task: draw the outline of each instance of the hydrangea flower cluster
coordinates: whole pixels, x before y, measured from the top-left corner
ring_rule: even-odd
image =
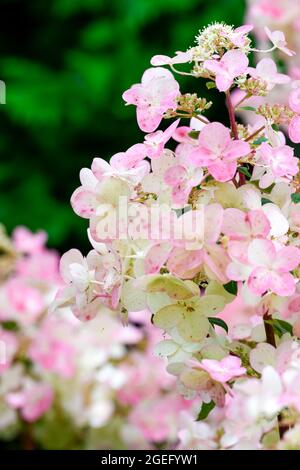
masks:
[[[177,379],[177,391],[188,400],[200,399],[198,422],[190,412],[183,412],[178,448],[213,449],[279,448],[293,446],[299,432],[300,400],[299,384],[300,376],[300,294],[299,275],[300,253],[300,187],[298,158],[282,130],[288,128],[290,140],[300,142],[298,91],[289,76],[279,72],[269,54],[274,51],[293,56],[282,32],[266,30],[268,44],[259,54],[267,54],[255,68],[249,66],[249,54],[257,51],[250,43],[251,24],[236,28],[218,22],[200,31],[194,46],[171,57],[156,54],[151,60],[152,67],[145,71],[139,84],[135,84],[123,94],[124,103],[135,106],[139,128],[146,134],[140,143],[112,157],[110,164],[99,158],[93,160],[91,168],[80,170],[81,185],[74,193],[71,200],[74,212],[90,220],[88,233],[93,249],[85,259],[77,250],[71,250],[61,258],[61,272],[66,285],[58,292],[54,307],[70,306],[75,316],[83,321],[101,316],[100,305],[118,313],[125,323],[140,311],[166,336],[154,346],[154,354],[168,359],[167,371]],[[204,80],[208,89],[214,88],[223,94],[228,112],[228,123],[211,122],[206,114],[213,103],[196,94],[182,93],[175,75]],[[268,103],[268,95],[275,87],[290,86],[288,103]],[[236,121],[236,112],[243,108],[252,116],[253,124],[245,125]],[[264,97],[264,104],[256,107],[242,106],[249,98]],[[163,131],[157,128],[164,120],[173,120]],[[161,420],[159,411],[152,419]]]
[[[0,439],[15,442],[20,441],[22,447],[28,449],[36,447],[50,449],[69,448],[144,448],[171,447],[176,444],[179,429],[178,412],[191,412],[198,403],[185,401],[175,390],[176,378],[166,373],[164,360],[153,355],[153,345],[162,339],[162,334],[142,315],[136,314],[131,325],[125,329],[117,317],[105,307],[101,307],[101,314],[92,322],[81,324],[66,307],[54,316],[47,311],[56,291],[63,284],[58,271],[59,257],[57,253],[45,247],[46,235],[43,231],[34,234],[23,227],[17,227],[10,241],[2,229],[0,233]],[[157,414],[160,418],[154,419]]]

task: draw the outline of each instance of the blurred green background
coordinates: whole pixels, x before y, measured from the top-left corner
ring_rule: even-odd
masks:
[[[243,0],[33,0],[0,0],[1,12],[0,51],[0,78],[5,81],[7,89],[6,105],[0,105],[0,219],[10,231],[18,224],[25,224],[33,230],[43,228],[48,231],[51,245],[63,250],[76,246],[84,250],[88,249],[86,234],[87,221],[81,219],[74,214],[69,204],[70,195],[79,183],[78,175],[81,168],[90,164],[93,157],[98,156],[107,159],[116,152],[125,150],[131,145],[142,140],[142,134],[136,124],[134,107],[125,107],[121,95],[131,84],[139,82],[144,69],[148,68],[150,58],[156,53],[171,54],[177,50],[184,50],[191,45],[199,28],[214,21],[223,21],[239,26],[243,21],[245,5]],[[209,112],[209,117],[221,120],[223,111],[220,101]],[[181,89],[188,92],[187,83],[181,80]],[[209,93],[202,88],[197,90],[200,96]],[[192,87],[200,85],[193,82]]]

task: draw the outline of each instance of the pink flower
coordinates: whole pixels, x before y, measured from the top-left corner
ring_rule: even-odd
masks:
[[[34,422],[40,418],[44,413],[48,411],[52,404],[54,396],[52,388],[47,383],[39,383],[27,378],[22,391],[19,392],[9,393],[6,398],[8,404],[15,409],[20,409],[23,419],[28,422]]]
[[[28,323],[33,321],[42,313],[46,306],[45,301],[41,292],[37,288],[29,286],[24,280],[16,278],[12,278],[5,284],[5,289],[9,303],[16,316],[16,320],[21,322]]]
[[[228,245],[228,251],[230,256],[238,260],[243,263],[247,263],[247,251],[249,243],[256,238],[264,238],[269,234],[271,227],[270,222],[262,210],[252,210],[247,213],[235,208],[230,208],[225,210],[224,214],[222,232],[230,238]]]
[[[140,129],[146,132],[154,132],[159,125],[165,112],[169,109],[176,109],[177,104],[176,99],[180,93],[178,84],[171,72],[163,68],[160,67],[156,68],[151,68],[145,71],[142,77],[141,84],[135,84],[128,90],[123,93],[123,98],[127,104],[133,104],[137,106],[137,119]]]
[[[180,206],[187,204],[189,195],[193,187],[201,183],[203,176],[203,172],[202,168],[189,167],[182,164],[178,164],[171,167],[166,171],[164,176],[164,180],[167,185],[171,186],[172,190],[172,199],[174,203]]]
[[[193,143],[194,138],[193,140],[188,134],[194,129],[192,127],[186,126],[179,126],[175,131],[173,135],[173,139],[178,142],[181,143]]]
[[[161,155],[165,145],[168,141],[173,135],[179,123],[180,119],[179,119],[174,122],[164,131],[159,130],[151,134],[146,135],[144,144],[146,149],[146,153],[148,157],[152,159],[157,158]]]
[[[17,336],[13,333],[9,331],[6,331],[0,327],[0,378],[2,373],[9,369],[13,361],[15,355],[18,349],[19,343]]]
[[[230,355],[219,361],[217,360],[208,359],[204,359],[200,362],[193,359],[189,361],[189,365],[192,367],[204,370],[209,374],[212,379],[218,382],[225,383],[229,381],[246,373],[246,369],[241,366],[241,359],[237,357]]]
[[[21,253],[31,254],[42,251],[47,240],[47,235],[45,231],[40,231],[34,234],[29,230],[25,227],[19,226],[14,231],[12,235],[13,243],[16,250]]]
[[[248,67],[248,72],[252,77],[260,79],[268,83],[268,89],[270,90],[277,84],[288,84],[291,80],[288,75],[278,73],[276,63],[272,59],[268,58],[264,58],[257,64],[256,68]]]
[[[293,143],[300,143],[300,116],[296,115],[298,116],[294,116],[290,122],[289,127],[289,136]]]
[[[126,196],[130,196],[130,186],[124,179],[116,177],[110,177],[105,175],[101,181],[98,181],[94,174],[88,169],[83,169],[80,174],[82,185],[74,191],[71,197],[71,204],[73,209],[76,214],[84,218],[90,219],[97,214],[98,208],[101,215],[102,213],[101,207],[105,210],[110,210],[114,206],[109,202],[114,200],[117,204],[117,192],[116,188],[120,189],[122,195]],[[101,172],[103,168],[102,161],[100,165],[97,161],[98,173],[101,164]],[[95,166],[95,160],[102,160],[100,159],[94,159],[92,168]],[[86,177],[89,171],[89,182]],[[110,187],[108,192],[109,185]]]
[[[249,62],[247,57],[242,51],[236,50],[230,50],[224,54],[221,60],[206,60],[204,63],[204,67],[216,75],[216,85],[219,91],[226,91],[230,88],[233,83],[234,79],[239,76],[246,72]]]
[[[192,55],[191,51],[184,52],[178,51],[177,50],[175,57],[172,58],[168,56],[164,55],[157,55],[153,56],[150,62],[152,66],[173,65],[182,63],[186,63],[192,60]]]
[[[57,320],[54,316],[50,316],[43,322],[31,344],[29,351],[29,357],[42,368],[47,371],[53,372],[66,379],[71,378],[74,374],[76,369],[75,358],[76,351],[72,341],[74,331],[72,330],[71,325],[66,322]]]
[[[246,42],[246,37],[245,37],[252,29],[253,31],[253,25],[243,25],[243,26],[236,28],[231,35],[230,38],[234,45],[238,47],[242,47],[244,46]]]
[[[197,148],[191,152],[190,157],[191,162],[200,166],[206,166],[209,172],[217,181],[224,182],[231,180],[234,176],[237,168],[237,159],[248,154],[251,151],[248,143],[241,140],[231,140],[230,130],[220,123],[216,122],[206,125],[199,135]]]
[[[67,285],[58,291],[56,298],[52,306],[52,310],[64,306],[70,305],[73,313],[79,320],[86,321],[92,320],[100,310],[102,303],[110,308],[115,309],[119,303],[119,299],[121,278],[121,268],[120,261],[117,255],[108,251],[101,255],[94,250],[90,251],[85,259],[79,250],[71,249],[62,256],[60,264],[60,271],[62,278]]]
[[[191,402],[184,399],[178,395],[169,393],[160,397],[139,402],[137,406],[133,408],[129,416],[129,423],[135,426],[147,441],[152,442],[175,441],[177,436],[177,425],[178,415],[180,411],[191,408]]]
[[[282,145],[278,147],[272,147],[267,143],[265,142],[260,145],[259,151],[259,155],[260,159],[267,167],[267,172],[261,177],[260,182],[260,187],[264,188],[270,186],[274,181],[278,177],[284,177],[290,179],[298,173],[298,159],[294,155],[294,151],[292,147],[286,145]]]
[[[300,88],[299,83],[298,83],[296,88],[293,89],[289,95],[289,105],[292,110],[293,111],[298,114],[300,114]]]
[[[273,45],[280,50],[290,56],[292,56],[296,54],[296,53],[288,48],[284,33],[281,31],[275,31],[271,32],[269,28],[265,27],[264,29],[267,36]]]
[[[33,253],[28,257],[24,257],[18,260],[16,264],[16,271],[18,275],[23,278],[26,278],[25,282],[29,280],[35,280],[42,281],[48,283],[59,283],[58,269],[59,263],[59,256],[57,252],[53,250],[45,250],[38,252]]]
[[[154,356],[152,348],[147,356],[143,353],[136,353],[132,354],[131,361],[130,363],[121,364],[120,369],[124,374],[126,378],[126,382],[118,392],[118,398],[122,404],[136,406],[145,399],[154,399],[160,395],[161,391],[172,387],[175,383],[175,378],[170,375],[166,374],[164,361]]]
[[[225,271],[230,260],[225,249],[222,245],[216,243],[220,235],[223,218],[223,207],[219,204],[211,204],[205,207],[203,211],[189,211],[183,214],[178,220],[182,230],[178,233],[182,234],[181,239],[175,241],[173,245],[179,245],[174,247],[168,258],[167,267],[170,272],[184,279],[192,279],[200,270],[203,264],[220,282],[224,283],[229,282]]]
[[[275,247],[272,241],[268,240],[262,240],[256,239],[250,243],[248,250],[248,256],[249,262],[254,268],[249,276],[248,283],[249,288],[255,295],[262,295],[269,290],[280,296],[289,296],[295,293],[295,281],[290,271],[296,268],[300,262],[300,250],[293,246],[286,246],[276,251]]]
[[[126,179],[126,180],[135,184],[139,183],[145,175],[149,174],[150,168],[149,163],[144,160],[147,156],[147,152],[143,144],[135,144],[129,148],[126,152],[120,152],[112,156],[109,164],[103,160],[96,158],[94,159],[91,167],[94,174],[100,182],[104,176],[115,176]],[[104,162],[106,163],[104,168]]]

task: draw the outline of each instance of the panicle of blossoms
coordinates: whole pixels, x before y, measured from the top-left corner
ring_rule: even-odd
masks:
[[[69,305],[75,316],[82,320],[97,321],[103,307],[109,308],[126,323],[141,312],[148,316],[149,326],[163,333],[165,337],[152,343],[155,354],[167,362],[166,369],[177,383],[177,393],[189,401],[200,400],[198,423],[191,425],[194,409],[183,410],[184,424],[178,435],[178,448],[237,449],[242,448],[267,449],[264,435],[278,431],[284,443],[286,409],[296,416],[290,426],[298,426],[299,403],[300,273],[300,229],[299,160],[285,134],[286,128],[293,143],[300,143],[300,125],[299,86],[292,83],[290,77],[280,72],[269,54],[275,52],[293,56],[282,32],[266,30],[268,44],[258,52],[268,54],[254,67],[249,66],[249,54],[254,51],[249,36],[252,26],[248,24],[236,29],[219,22],[200,31],[195,47],[174,56],[156,55],[138,83],[122,94],[126,104],[135,106],[138,125],[146,134],[140,142],[112,157],[109,163],[99,158],[94,159],[90,169],[83,169],[80,174],[81,186],[72,194],[71,203],[76,213],[89,220],[89,236],[93,249],[85,258],[76,250],[70,250],[61,259],[60,268],[65,284],[56,297],[53,310]],[[228,114],[227,122],[211,122],[209,118],[210,103],[194,94],[181,94],[175,74],[206,80],[207,89],[215,88],[223,95]],[[159,405],[148,421],[142,407],[131,418],[144,427],[147,436],[152,423],[162,423]],[[268,102],[269,96],[282,87],[288,88],[288,102]],[[237,122],[236,113],[239,109],[248,112],[247,125]],[[164,118],[175,119],[166,128],[158,129]],[[269,445],[277,448],[281,446],[278,440]],[[140,405],[138,390],[135,399]]]

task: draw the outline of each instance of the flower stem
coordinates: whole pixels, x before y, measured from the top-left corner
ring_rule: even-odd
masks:
[[[231,128],[233,136],[235,140],[238,140],[238,133],[237,124],[235,118],[235,114],[229,90],[226,93],[226,102],[228,110],[230,123]]]
[[[235,109],[239,108],[239,107],[243,102],[251,97],[251,94],[247,93],[235,106]]]
[[[276,348],[276,344],[273,326],[267,321],[272,319],[272,317],[267,311],[263,317],[264,321],[264,325],[266,334],[267,343],[268,343],[274,347]]]
[[[265,126],[262,126],[258,129],[251,135],[247,138],[244,140],[247,142],[251,140],[261,132],[265,129]]]
[[[237,124],[235,118],[235,111],[234,109],[229,91],[227,91],[226,94],[226,103],[229,115],[230,124],[233,136],[235,140],[239,139],[238,135],[238,131]],[[246,181],[245,175],[239,172],[239,181],[237,185],[236,185],[236,181],[234,178],[233,183],[238,187],[243,185],[247,182]]]

